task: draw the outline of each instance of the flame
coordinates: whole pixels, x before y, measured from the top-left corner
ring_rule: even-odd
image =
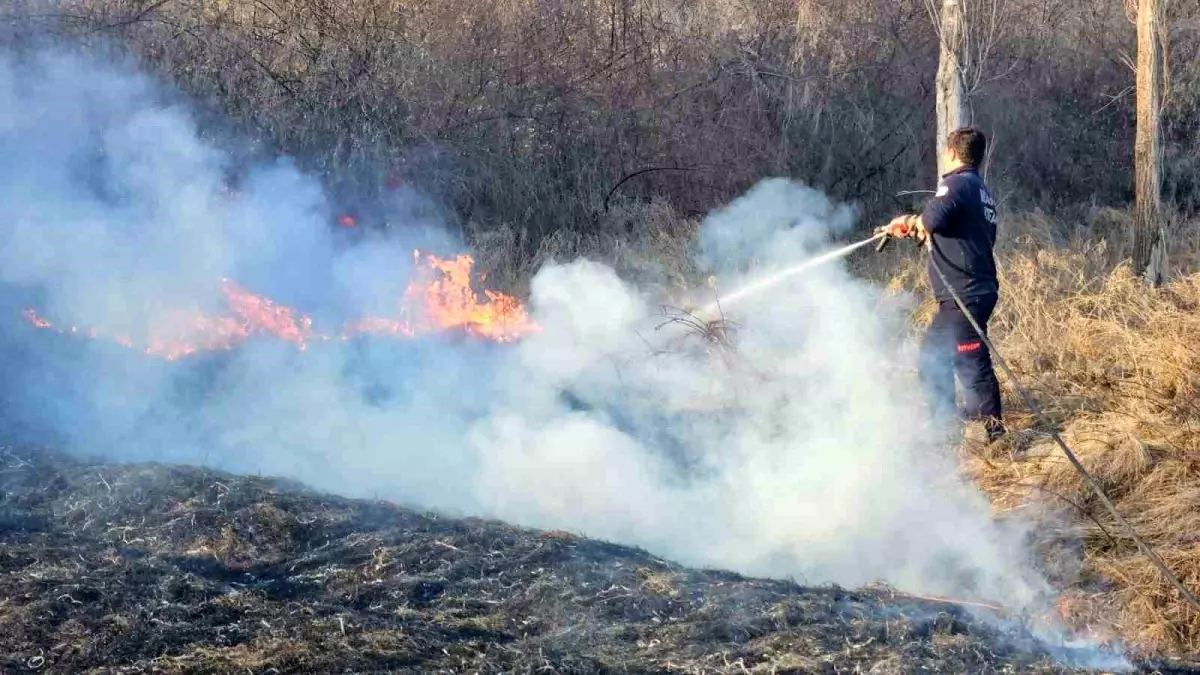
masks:
[[[414,250],[416,272],[398,303],[398,317],[366,317],[346,323],[337,334],[316,332],[309,316],[250,291],[227,278],[220,281],[228,313],[220,316],[210,316],[198,310],[173,311],[153,323],[147,334],[138,338],[124,333],[111,334],[99,328],[59,327],[33,309],[22,311],[25,322],[39,329],[108,341],[153,357],[173,361],[201,353],[232,349],[254,336],[263,336],[289,343],[302,352],[314,341],[344,340],[367,335],[406,339],[421,335],[456,331],[499,342],[512,342],[540,329],[530,318],[521,303],[514,297],[487,289],[477,294],[472,283],[473,259],[466,254],[448,260]]]
[[[252,331],[248,324],[233,317],[209,317],[198,311],[178,313],[152,330],[141,350],[148,355],[174,361],[197,353],[220,350],[232,350],[236,345],[249,338]],[[137,348],[131,342],[125,346]]]
[[[311,318],[304,314],[297,321],[291,308],[278,305],[267,299],[249,292],[227,279],[222,279],[223,289],[230,308],[240,317],[251,332],[262,332],[297,345],[299,349],[304,350],[308,339],[312,338]]]
[[[47,320],[41,317],[32,309],[27,309],[22,312],[28,322],[37,327],[45,329],[48,328],[52,328],[52,324]]]
[[[459,329],[472,334],[502,342],[512,341],[536,329],[520,302],[511,296],[488,290],[483,290],[484,300],[472,289],[471,271],[475,261],[468,254],[445,260],[426,254],[423,267],[420,251],[413,251],[419,278],[410,283],[404,295],[405,307],[414,309],[417,317],[416,328],[420,332]]]

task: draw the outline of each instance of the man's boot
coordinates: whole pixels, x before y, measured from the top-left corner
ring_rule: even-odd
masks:
[[[1007,435],[1007,430],[1002,420],[995,418],[988,418],[983,422],[987,442],[989,445],[1002,439]]]

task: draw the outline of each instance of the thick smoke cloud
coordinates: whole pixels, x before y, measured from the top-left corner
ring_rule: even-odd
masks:
[[[17,310],[30,305],[59,320],[137,334],[178,307],[220,308],[223,276],[328,322],[393,309],[409,276],[412,242],[401,235],[350,245],[329,226],[331,211],[319,183],[285,160],[244,170],[202,138],[187,111],[157,84],[138,74],[68,55],[45,54],[33,60],[0,59],[0,200],[0,275],[3,291],[4,412],[10,431],[119,459],[202,463],[224,469],[289,476],[328,490],[575,531],[634,544],[685,562],[850,586],[883,580],[909,590],[1032,604],[1049,589],[1024,558],[1021,530],[991,521],[985,500],[957,477],[944,440],[913,397],[911,357],[900,345],[903,312],[835,262],[731,308],[736,352],[721,351],[678,325],[664,326],[658,300],[598,263],[584,260],[546,266],[532,282],[531,311],[544,330],[513,346],[445,339],[315,346],[303,353],[279,342],[251,341],[231,353],[167,364],[104,342],[58,338],[21,323]],[[855,211],[790,180],[767,180],[705,221],[696,255],[728,290],[746,270],[775,268],[810,257],[854,225]]]

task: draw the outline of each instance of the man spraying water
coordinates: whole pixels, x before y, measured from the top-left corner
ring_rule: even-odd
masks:
[[[930,246],[929,275],[938,309],[921,345],[920,374],[936,416],[947,416],[955,412],[955,374],[964,389],[964,407],[957,412],[964,421],[982,420],[989,443],[1006,433],[1001,418],[1001,395],[989,349],[955,300],[947,282],[984,332],[997,302],[999,286],[993,252],[997,233],[995,204],[978,171],[986,152],[986,136],[974,128],[962,128],[949,133],[943,162],[948,169],[939,182],[936,194],[926,205],[922,214],[899,216],[880,231],[892,237],[911,237]]]

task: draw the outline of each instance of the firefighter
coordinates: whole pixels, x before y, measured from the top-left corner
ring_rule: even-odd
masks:
[[[975,128],[962,128],[949,133],[943,158],[946,169],[934,194],[920,215],[898,216],[884,229],[894,237],[911,237],[930,245],[929,276],[938,309],[921,345],[920,374],[936,416],[956,414],[965,421],[981,420],[989,443],[1002,437],[1006,431],[1001,419],[1001,396],[989,351],[932,266],[936,264],[978,324],[985,330],[997,303],[999,287],[993,251],[997,234],[996,206],[978,171],[988,147],[985,135]],[[964,408],[955,410],[955,374],[963,388]]]

